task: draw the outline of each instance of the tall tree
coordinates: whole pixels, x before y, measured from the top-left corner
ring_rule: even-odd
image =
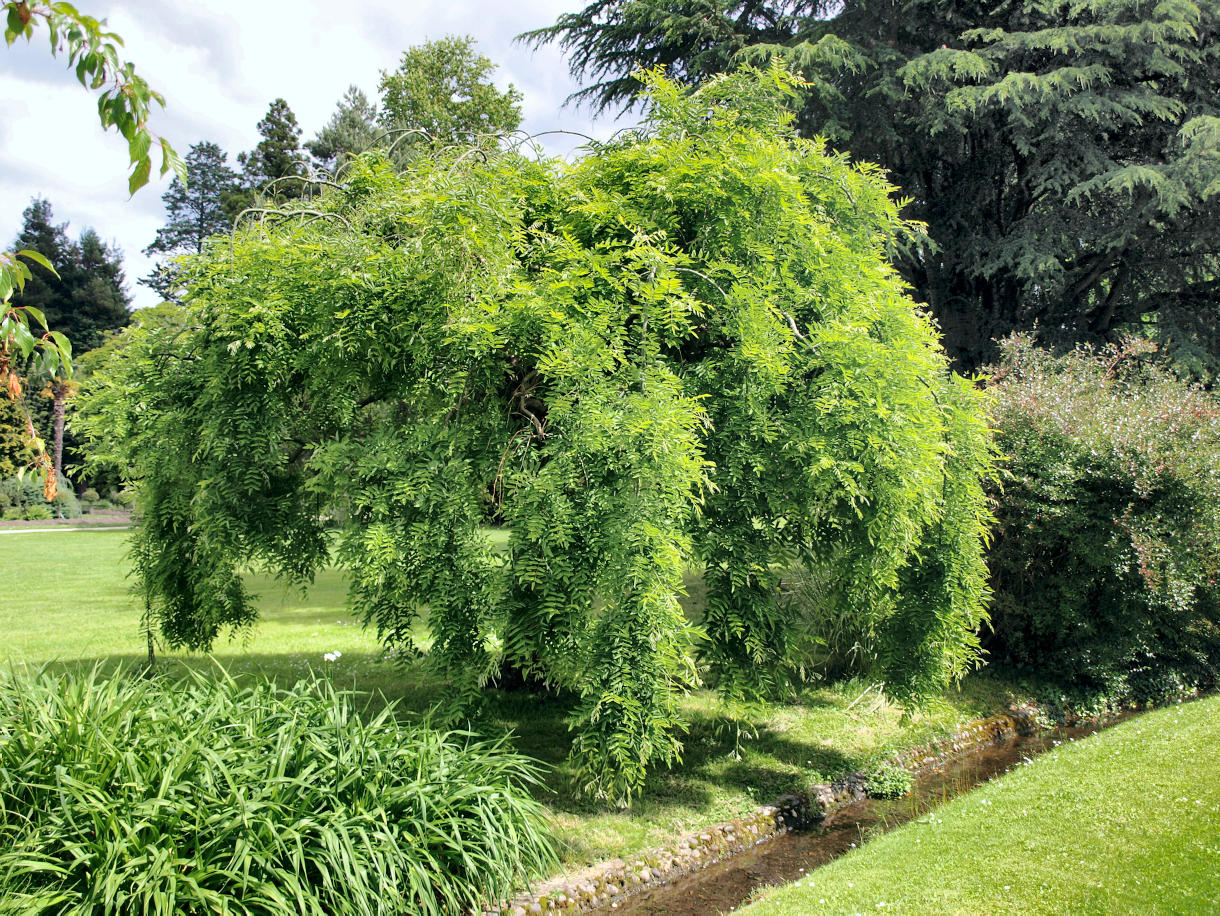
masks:
[[[928,223],[932,242],[896,252],[897,265],[940,322],[950,353],[967,368],[991,357],[991,340],[1015,329],[1037,328],[1042,335],[1072,339],[1112,336],[1120,330],[1149,327],[1172,344],[1206,349],[1220,340],[1220,4],[1187,0],[1091,0],[1063,5],[1024,0],[1003,4],[965,4],[934,0],[814,0],[600,0],[524,37],[534,42],[557,41],[572,53],[572,71],[598,80],[576,95],[601,107],[629,102],[636,90],[631,74],[640,65],[666,64],[676,74],[697,81],[746,61],[778,56],[797,64],[810,81],[798,113],[804,134],[823,134],[861,158],[883,163],[911,202],[905,214]],[[1209,357],[1220,368],[1220,350]]]
[[[334,172],[352,157],[372,147],[383,132],[377,122],[377,106],[371,103],[363,91],[353,84],[348,89],[340,101],[334,114],[313,140],[306,142],[306,147],[317,164],[327,171]]]
[[[46,253],[54,271],[35,265],[19,301],[24,307],[37,309],[50,325],[69,337],[77,355],[101,345],[109,333],[124,327],[131,321],[120,254],[105,244],[93,229],[85,229],[75,243],[68,238],[65,224],[55,225],[50,202],[36,198],[24,213],[24,225],[14,247],[33,248]],[[24,401],[9,419],[25,431],[31,414],[37,429],[51,428],[53,445],[49,464],[57,477],[63,470],[66,400],[72,396],[76,386],[62,373],[33,361],[25,366]],[[29,395],[40,391],[49,399],[50,404]]]
[[[503,91],[490,80],[497,67],[490,59],[475,50],[473,38],[466,36],[449,36],[410,48],[403,53],[398,68],[392,72],[383,72],[380,85],[381,103],[378,121],[382,129],[388,131],[422,130],[437,143],[471,144],[482,134],[499,134],[517,129],[521,120],[521,93],[511,84]]]
[[[187,179],[185,183],[175,178],[162,198],[166,206],[167,222],[156,234],[154,241],[144,250],[147,255],[171,256],[202,252],[205,239],[228,229],[231,223],[230,210],[234,196],[239,190],[238,174],[226,164],[226,153],[216,144],[206,141],[192,145],[186,157]],[[171,264],[162,262],[154,272],[140,282],[154,289],[165,299],[171,298],[176,272]]]
[[[285,99],[277,98],[270,105],[267,113],[257,126],[262,139],[251,153],[238,153],[238,161],[243,169],[243,178],[247,186],[254,191],[263,191],[269,183],[280,179],[306,175],[306,157],[300,145],[301,130],[294,114]],[[277,197],[291,198],[300,196],[301,188],[298,182],[285,181],[277,185],[273,191]]]
[[[100,345],[105,340],[105,333],[125,326],[131,320],[120,253],[106,245],[92,229],[83,230],[77,242],[70,241],[66,232],[67,224],[54,225],[51,203],[43,199],[35,199],[23,214],[23,228],[14,244],[15,248],[32,248],[44,253],[56,272],[35,265],[22,295],[21,304],[38,308],[45,316],[48,324],[69,337],[76,352],[83,352]]]

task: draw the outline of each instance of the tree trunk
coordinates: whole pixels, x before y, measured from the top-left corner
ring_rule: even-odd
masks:
[[[65,403],[69,393],[68,385],[62,381],[57,381],[52,385],[53,409],[53,443],[52,462],[53,470],[57,480],[62,473],[62,459],[65,417]]]

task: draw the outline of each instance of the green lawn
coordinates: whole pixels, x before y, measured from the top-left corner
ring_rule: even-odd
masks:
[[[1087,739],[1069,743],[810,874],[808,879],[774,892],[746,911],[752,916],[783,916],[814,913],[1163,913],[1198,914],[1220,912],[1220,696],[1151,712]]]
[[[732,719],[709,691],[696,692],[683,703],[691,724],[681,768],[654,774],[643,797],[627,810],[610,809],[576,796],[565,759],[568,747],[565,719],[572,706],[570,699],[493,692],[484,730],[514,729],[520,750],[554,765],[545,799],[555,819],[567,863],[579,864],[632,853],[664,842],[683,831],[734,817],[783,793],[857,769],[875,755],[948,732],[962,722],[994,713],[1009,697],[1002,683],[976,676],[904,722],[901,709],[868,697],[849,709],[866,685],[852,683],[803,692],[789,703],[739,709]],[[145,653],[137,603],[128,592],[123,531],[0,533],[0,665],[141,664]],[[422,661],[405,670],[383,659],[375,635],[364,630],[347,606],[342,576],[330,569],[303,595],[261,575],[250,577],[263,613],[260,623],[241,641],[220,640],[212,656],[234,674],[261,673],[289,683],[313,671],[347,687],[400,700],[407,711],[425,711],[444,689]],[[164,667],[213,665],[210,658],[162,652]],[[755,732],[755,737],[736,744],[737,724]],[[341,651],[338,662],[323,661],[324,652]],[[697,601],[697,578],[690,589]]]

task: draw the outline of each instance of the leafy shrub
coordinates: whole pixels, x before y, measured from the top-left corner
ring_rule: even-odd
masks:
[[[0,498],[7,501],[8,506],[24,509],[23,518],[46,519],[55,517],[76,518],[81,516],[81,509],[70,482],[61,475],[58,479],[58,492],[54,501],[49,505],[44,497],[42,479],[37,475],[31,474],[21,479],[11,477],[0,480]],[[42,514],[45,509],[49,514]]]
[[[365,722],[354,713],[350,699],[324,683],[300,683],[290,689],[208,682],[199,676],[175,686],[121,676],[107,678],[95,670],[88,675],[0,674],[0,897],[22,912],[328,914],[476,912],[554,861],[541,807],[526,791],[538,778],[534,765],[497,742],[480,741],[465,733],[399,726],[389,708]]]
[[[92,505],[97,503],[100,499],[100,495],[96,489],[91,487],[86,489],[80,494],[79,499],[82,505]]]
[[[27,505],[22,511],[21,517],[26,520],[50,520],[55,517],[50,507],[46,503]]]
[[[883,799],[899,799],[909,793],[913,784],[913,776],[909,771],[892,763],[882,762],[874,766],[865,773],[865,784],[868,797]]]
[[[1150,344],[1132,341],[1100,351],[1084,349],[1056,358],[1019,337],[1006,341],[997,375],[999,444],[1011,457],[997,512],[998,528],[989,555],[995,599],[987,646],[994,660],[1080,690],[1150,699],[1215,682],[1220,662],[1220,475],[1220,407],[1211,396],[1160,371],[1146,357]]]
[[[14,520],[23,520],[25,517],[24,510],[19,507],[4,508],[0,515],[0,519],[7,521]]]

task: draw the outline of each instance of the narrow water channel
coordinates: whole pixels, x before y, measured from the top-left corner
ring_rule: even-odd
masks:
[[[781,835],[730,858],[618,902],[615,908],[604,907],[592,912],[652,916],[704,916],[731,911],[752,897],[759,889],[802,879],[812,870],[852,850],[873,835],[919,817],[947,801],[1061,743],[1093,734],[1101,725],[1046,730],[1027,737],[1017,737],[981,749],[953,761],[942,768],[918,777],[911,793],[900,800],[860,800],[837,810],[818,828]]]

